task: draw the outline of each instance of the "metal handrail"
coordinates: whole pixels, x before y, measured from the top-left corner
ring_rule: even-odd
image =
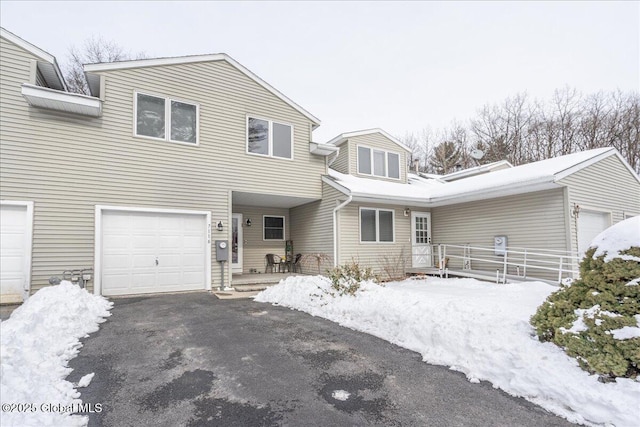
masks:
[[[463,268],[470,271],[472,262],[480,262],[486,264],[502,265],[502,282],[505,283],[510,268],[516,270],[515,276],[525,278],[536,278],[528,275],[534,270],[558,273],[558,284],[562,281],[564,274],[576,278],[579,274],[577,268],[579,261],[577,254],[569,251],[537,249],[514,247],[507,247],[501,256],[495,255],[495,247],[489,247],[453,244],[434,244],[437,248],[438,267],[442,276],[447,266],[447,259],[461,259]],[[482,254],[489,252],[491,257]],[[437,252],[432,249],[434,256]],[[499,268],[497,272],[499,282]]]

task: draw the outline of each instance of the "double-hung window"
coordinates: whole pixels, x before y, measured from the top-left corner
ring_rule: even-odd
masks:
[[[357,146],[358,172],[359,174],[370,175],[389,178],[400,179],[400,154],[383,150],[375,149],[363,146]]]
[[[280,241],[285,240],[285,216],[269,216],[265,215],[263,218],[263,240],[278,240]]]
[[[181,143],[198,144],[198,126],[199,108],[198,104],[135,92],[135,135]]]
[[[277,122],[270,120],[247,116],[247,153],[289,159],[293,159],[293,126],[286,124]]]
[[[360,242],[385,243],[394,243],[394,211],[392,210],[371,208],[360,208]]]

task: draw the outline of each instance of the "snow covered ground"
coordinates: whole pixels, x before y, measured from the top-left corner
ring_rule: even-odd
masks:
[[[75,385],[65,380],[71,371],[67,363],[76,356],[81,346],[80,339],[99,329],[98,325],[108,316],[112,304],[102,297],[93,295],[69,282],[63,282],[59,285],[48,287],[40,290],[14,311],[9,319],[0,323],[0,402],[2,406],[0,413],[0,426],[85,426],[88,421],[88,417],[70,414],[82,408],[80,394],[75,388],[86,387],[93,377],[93,373],[88,373]]]
[[[635,427],[640,426],[640,381],[619,378],[616,383],[600,383],[597,376],[586,373],[555,344],[538,342],[529,320],[537,308],[555,288],[539,281],[501,285],[469,279],[447,279],[431,278],[390,283],[383,287],[368,282],[355,296],[339,296],[331,293],[331,283],[324,277],[297,276],[289,278],[257,295],[255,300],[289,307],[331,320],[350,328],[368,333],[421,354],[425,362],[447,366],[464,373],[471,382],[488,381],[511,395],[523,397],[570,421],[590,425],[609,425]]]

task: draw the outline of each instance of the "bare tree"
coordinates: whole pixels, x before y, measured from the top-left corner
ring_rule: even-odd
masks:
[[[64,67],[64,76],[70,92],[89,95],[90,91],[83,70],[83,65],[86,64],[121,61],[132,59],[141,59],[147,56],[142,52],[135,55],[131,55],[120,46],[113,41],[106,40],[100,36],[92,36],[83,43],[82,47],[70,46],[67,62]]]

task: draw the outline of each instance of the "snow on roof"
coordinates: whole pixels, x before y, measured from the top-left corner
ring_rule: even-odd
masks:
[[[415,202],[413,203],[425,204],[428,198],[429,192],[432,188],[445,185],[436,180],[424,178],[411,174],[408,179],[408,184],[367,178],[362,178],[351,175],[343,174],[332,169],[329,169],[328,177],[324,177],[326,182],[333,186],[344,193],[359,198],[378,198],[386,200]]]
[[[621,155],[613,148],[600,148],[554,158],[457,180],[453,182],[441,182],[440,180],[423,178],[410,174],[408,184],[391,182],[347,175],[330,170],[329,175],[332,183],[340,186],[340,190],[355,197],[366,197],[388,201],[418,202],[422,205],[436,206],[510,195],[561,187],[559,180],[593,163],[611,155]]]

